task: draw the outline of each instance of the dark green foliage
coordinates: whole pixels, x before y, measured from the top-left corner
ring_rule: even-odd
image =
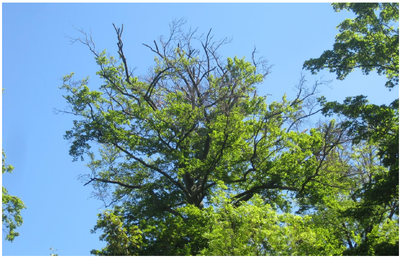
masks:
[[[355,13],[356,18],[344,20],[338,27],[340,33],[336,36],[336,40],[332,50],[327,50],[318,58],[314,58],[309,60],[304,63],[304,68],[308,69],[315,73],[323,69],[327,69],[332,72],[336,73],[338,79],[343,79],[355,69],[360,68],[364,74],[368,74],[372,71],[376,70],[378,74],[384,74],[387,78],[386,87],[391,88],[398,84],[399,78],[399,29],[398,25],[399,15],[399,3],[336,3],[332,5],[336,11],[347,10]]]

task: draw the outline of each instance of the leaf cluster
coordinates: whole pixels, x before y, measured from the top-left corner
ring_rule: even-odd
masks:
[[[23,201],[19,197],[10,195],[7,189],[3,185],[2,190],[2,215],[3,229],[7,234],[5,239],[9,241],[14,241],[15,237],[19,236],[19,233],[16,231],[17,227],[21,226],[23,222],[23,219],[21,215],[21,210],[25,209],[26,207]],[[3,149],[2,152],[2,174],[7,172],[11,173],[15,167],[5,164],[6,156]]]

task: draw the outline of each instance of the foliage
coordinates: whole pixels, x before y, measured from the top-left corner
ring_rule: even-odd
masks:
[[[209,240],[208,245],[201,253],[203,255],[217,255],[224,256],[228,255],[235,256],[239,255],[256,256],[270,255],[274,256],[279,255],[330,255],[339,254],[343,251],[343,247],[338,239],[330,235],[329,231],[323,227],[315,227],[312,222],[311,216],[300,216],[287,213],[279,214],[257,194],[250,201],[245,203],[238,207],[231,205],[228,198],[222,197],[217,209],[210,216],[210,231],[203,235]]]
[[[100,237],[100,240],[107,242],[107,246],[101,250],[92,250],[91,254],[98,256],[102,256],[129,255],[137,255],[138,249],[142,241],[141,231],[139,230],[137,226],[132,226],[127,228],[123,226],[123,222],[118,214],[119,214],[118,210],[113,212],[109,211],[105,211],[99,215],[98,213],[99,218],[97,223],[92,232],[93,233],[99,229],[103,229],[103,233]]]
[[[208,214],[209,208],[204,208],[201,210],[193,205],[190,204],[183,207],[177,208],[181,216],[167,215],[162,221],[154,219],[144,220],[140,221],[140,226],[143,227],[143,232],[146,236],[144,241],[145,243],[140,255],[191,255],[199,252],[207,246],[207,240],[202,236],[209,228]]]
[[[334,10],[338,12],[343,10],[352,11],[357,16],[352,19],[347,19],[340,23],[338,27],[340,33],[336,36],[336,40],[332,50],[327,50],[318,58],[314,58],[309,60],[304,63],[304,68],[308,69],[315,73],[323,69],[327,69],[331,72],[335,72],[338,79],[343,79],[356,68],[360,68],[364,74],[368,74],[375,69],[379,75],[384,74],[387,78],[386,87],[391,88],[398,84],[399,78],[399,29],[398,25],[399,17],[399,3],[333,3]]]
[[[7,232],[6,240],[13,242],[15,238],[20,234],[16,231],[16,228],[22,225],[23,221],[21,214],[21,210],[25,209],[26,207],[22,200],[15,196],[10,195],[5,187],[3,185],[2,190],[2,213],[3,231]],[[5,165],[6,156],[3,149],[2,151],[2,174],[7,172],[11,173],[14,168],[12,165]]]

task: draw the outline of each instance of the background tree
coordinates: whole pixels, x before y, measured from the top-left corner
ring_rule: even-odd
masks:
[[[328,116],[336,115],[342,119],[341,127],[352,140],[354,146],[365,145],[362,149],[357,150],[359,155],[364,155],[363,166],[355,167],[355,170],[364,170],[369,174],[367,179],[358,180],[359,186],[350,191],[351,198],[348,204],[342,204],[338,216],[353,220],[349,223],[355,224],[361,229],[358,233],[357,240],[348,238],[349,249],[344,254],[357,255],[398,255],[398,250],[399,178],[398,161],[399,141],[398,98],[389,105],[379,105],[369,104],[365,96],[347,97],[342,104],[335,102],[328,102],[323,97],[319,99],[323,106],[322,113]],[[385,85],[390,88],[398,85],[399,69],[399,30],[393,26],[398,22],[399,14],[398,3],[383,3],[351,4],[340,3],[332,5],[337,12],[344,9],[353,11],[357,17],[353,19],[347,19],[338,26],[340,31],[336,38],[333,50],[325,51],[320,58],[307,60],[303,67],[314,72],[327,68],[338,75],[338,79],[343,79],[355,68],[361,68],[365,74],[376,69],[379,74],[385,74],[388,80]],[[348,229],[349,222],[342,223],[345,233],[354,235],[354,229]],[[386,241],[380,241],[379,233],[385,234]],[[387,224],[392,224],[392,231],[388,232]],[[370,152],[373,147],[375,153]],[[392,235],[390,240],[387,235]]]
[[[5,239],[12,242],[20,234],[16,230],[16,228],[22,225],[23,221],[21,214],[21,210],[25,209],[26,207],[22,200],[16,196],[10,195],[6,188],[3,185],[2,190],[2,215],[3,231],[7,234]],[[11,173],[14,168],[12,165],[6,165],[5,160],[6,160],[6,156],[2,148],[2,174],[7,172]]]
[[[326,188],[331,188],[331,182],[339,183],[337,175],[329,170],[326,165],[340,165],[328,162],[337,147],[348,140],[335,121],[301,132],[303,121],[317,112],[316,105],[312,100],[319,81],[311,88],[306,87],[304,77],[299,80],[297,97],[290,101],[284,95],[281,101],[267,105],[265,97],[256,95],[256,85],[262,82],[269,71],[265,61],[257,62],[253,54],[251,62],[235,57],[223,61],[217,51],[228,40],[212,41],[211,31],[198,37],[195,31],[185,32],[181,30],[181,22],[172,24],[170,36],[145,46],[155,54],[155,65],[147,77],[140,79],[130,71],[123,50],[122,34],[123,27],[116,29],[119,59],[97,52],[90,36],[83,32],[85,39],[76,39],[90,48],[100,69],[97,73],[104,82],[97,91],[88,89],[88,78],[78,81],[72,81],[73,74],[65,76],[63,88],[68,93],[65,97],[70,106],[69,112],[79,117],[74,123],[73,129],[66,132],[65,139],[73,141],[69,152],[76,160],[86,154],[92,159],[88,165],[92,172],[85,177],[86,185],[92,183],[98,191],[98,195],[116,210],[118,219],[123,220],[124,227],[138,226],[142,234],[142,244],[139,251],[140,255],[179,254],[197,254],[206,247],[209,239],[203,237],[205,224],[205,208],[212,206],[211,199],[217,192],[225,191],[232,206],[239,207],[259,194],[264,202],[277,210],[290,211],[291,204],[288,195],[301,199],[312,196],[321,197]],[[91,149],[91,141],[102,146],[97,156]],[[100,222],[109,222],[109,217],[100,217]]]
[[[391,88],[398,84],[399,78],[399,29],[398,25],[399,17],[399,3],[335,3],[331,6],[338,12],[343,10],[352,11],[357,16],[352,19],[347,19],[338,25],[339,33],[333,46],[333,50],[327,50],[318,58],[312,58],[304,63],[304,68],[308,69],[315,73],[323,69],[327,69],[332,72],[336,73],[338,79],[343,79],[356,68],[360,68],[364,74],[368,74],[375,69],[379,75],[384,74],[387,78],[386,87]]]

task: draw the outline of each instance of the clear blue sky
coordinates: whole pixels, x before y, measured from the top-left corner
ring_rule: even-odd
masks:
[[[174,4],[2,4],[3,29],[2,34],[2,86],[5,90],[2,99],[2,144],[7,156],[7,162],[15,167],[14,173],[3,175],[3,184],[12,195],[19,196],[29,208],[21,212],[25,222],[18,230],[20,234],[13,243],[2,240],[2,255],[50,255],[50,247],[56,248],[59,255],[89,255],[90,249],[100,249],[105,243],[98,240],[99,234],[89,234],[97,219],[96,215],[103,206],[101,201],[91,198],[92,188],[78,181],[79,175],[91,172],[82,161],[74,162],[68,154],[69,144],[63,137],[65,131],[71,128],[74,117],[68,115],[54,114],[53,108],[64,109],[66,105],[60,89],[62,76],[74,71],[77,79],[91,76],[89,86],[97,86],[99,82],[95,74],[97,68],[92,55],[86,47],[78,43],[71,45],[66,35],[73,37],[81,36],[73,27],[91,31],[98,50],[106,49],[117,57],[116,36],[112,24],[124,25],[123,42],[130,67],[137,67],[135,75],[145,74],[153,59],[153,54],[142,43],[150,44],[161,35],[168,35],[169,29],[168,24],[174,19],[187,18],[187,25],[206,33],[211,27],[215,38],[232,37],[233,41],[222,49],[223,56],[251,57],[252,49],[256,46],[260,56],[264,56],[273,67],[272,72],[258,89],[258,95],[273,94],[268,100],[279,100],[286,91],[290,97],[294,95],[293,87],[297,83],[302,71],[311,84],[323,75],[325,80],[333,79],[329,87],[319,89],[329,100],[342,100],[347,96],[363,94],[368,96],[371,102],[378,104],[389,103],[398,96],[398,86],[390,92],[384,86],[385,78],[372,74],[364,77],[358,70],[343,81],[335,80],[335,75],[325,72],[315,75],[301,69],[304,60],[319,56],[324,50],[331,49],[335,36],[338,32],[335,28],[344,18],[353,17],[349,12],[335,13],[329,4]]]

